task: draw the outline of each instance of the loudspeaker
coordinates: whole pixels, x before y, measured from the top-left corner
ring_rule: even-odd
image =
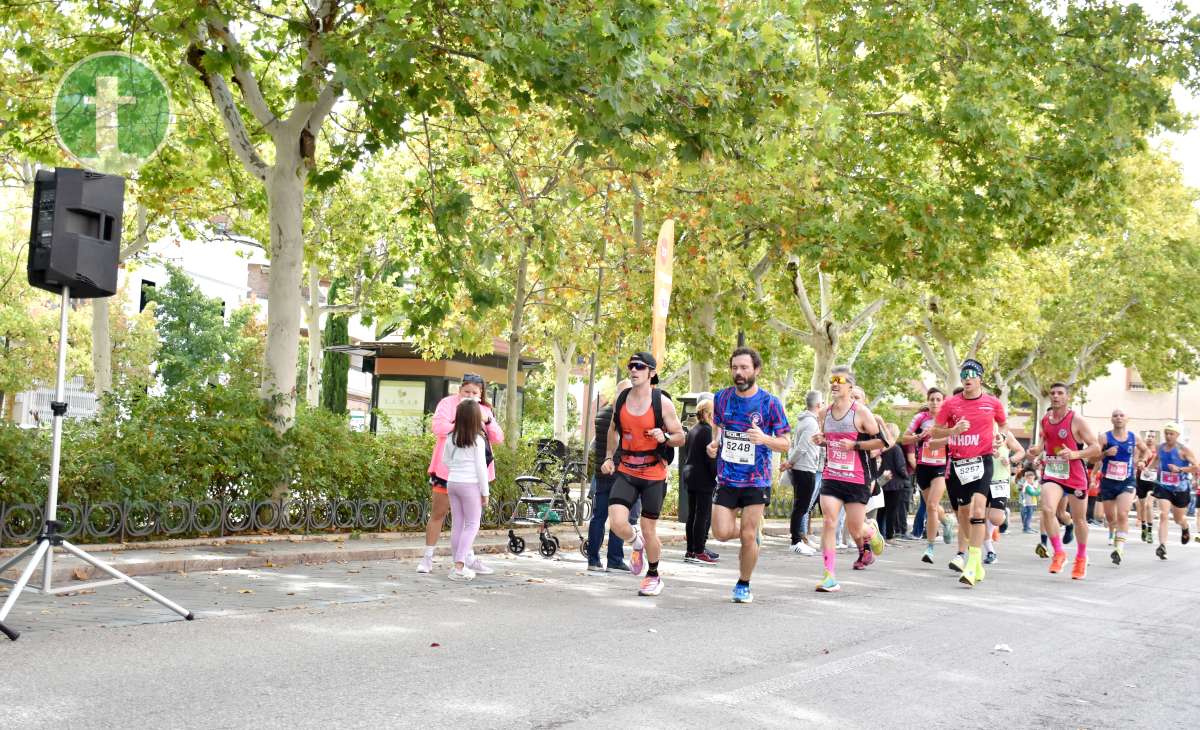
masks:
[[[77,169],[57,168],[53,171],[39,170],[35,178],[27,281],[33,286],[56,292],[67,286],[73,298],[99,298],[116,294],[118,260],[123,214],[124,178]]]

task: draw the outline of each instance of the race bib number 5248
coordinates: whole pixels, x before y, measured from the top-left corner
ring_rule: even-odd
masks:
[[[722,446],[721,459],[727,463],[743,465],[752,465],[755,461],[755,446],[744,433],[725,431],[722,437]]]

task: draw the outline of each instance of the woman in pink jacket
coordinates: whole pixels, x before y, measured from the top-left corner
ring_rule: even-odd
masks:
[[[496,420],[490,404],[487,400],[485,383],[481,376],[473,373],[467,373],[462,376],[459,391],[442,399],[435,410],[432,422],[432,430],[437,439],[428,470],[432,492],[432,505],[426,529],[426,543],[425,550],[417,569],[418,573],[431,573],[434,552],[446,518],[450,510],[450,502],[447,491],[447,481],[448,469],[443,460],[443,451],[447,437],[453,430],[456,410],[461,400],[468,398],[479,401],[484,420],[484,427],[489,444],[499,444],[503,442],[503,433]],[[494,572],[472,554],[466,565],[476,573],[485,575]],[[495,463],[490,459],[487,466],[489,480],[495,480]]]

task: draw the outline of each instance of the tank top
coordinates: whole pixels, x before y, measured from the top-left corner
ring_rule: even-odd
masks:
[[[995,458],[993,460],[993,481],[1003,480],[1007,483],[1010,479],[1011,475],[1011,471],[1010,458],[1011,452],[1006,443],[1002,443],[1000,447],[994,451]]]
[[[824,422],[824,433],[826,440],[826,462],[821,478],[860,485],[866,485],[866,470],[863,451],[856,449],[844,449],[833,446],[830,442],[836,440],[865,440],[855,425],[855,418],[857,403],[853,403],[841,418],[834,417],[832,404],[826,412]]]
[[[936,447],[928,446],[931,439],[931,430],[934,425],[935,420],[933,415],[927,411],[923,411],[914,417],[909,430],[920,437],[918,443],[917,460],[918,464],[930,466],[946,466],[946,444]]]
[[[631,414],[627,402],[622,407],[620,416],[621,436],[620,447],[622,452],[618,471],[636,478],[652,481],[667,480],[667,467],[655,451],[660,445],[653,437],[646,435],[646,431],[656,428],[653,406],[647,407],[646,412],[640,415]],[[651,452],[644,454],[633,454],[627,452]]]
[[[1188,484],[1187,474],[1180,472],[1171,472],[1168,466],[1175,465],[1181,467],[1190,466],[1189,462],[1183,458],[1178,447],[1166,451],[1165,444],[1159,447],[1158,456],[1159,484],[1164,488],[1170,491],[1186,491]]]
[[[1133,433],[1129,432],[1123,441],[1116,441],[1112,431],[1107,431],[1105,435],[1104,451],[1116,445],[1118,450],[1115,456],[1104,455],[1101,466],[1102,478],[1108,480],[1116,482],[1124,482],[1133,478],[1134,466],[1134,451],[1136,443],[1136,438]]]
[[[1057,423],[1051,422],[1049,411],[1044,415],[1041,421],[1044,437],[1045,453],[1042,480],[1055,483],[1074,490],[1088,490],[1087,474],[1081,459],[1065,459],[1055,455],[1062,447],[1074,451],[1080,447],[1073,435],[1072,425],[1075,415],[1073,410],[1069,410],[1063,419]]]

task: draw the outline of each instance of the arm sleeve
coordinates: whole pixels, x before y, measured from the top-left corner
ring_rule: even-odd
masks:
[[[453,429],[453,423],[456,406],[452,397],[446,397],[441,400],[435,410],[431,425],[431,429],[435,436],[444,437],[448,435]]]
[[[489,483],[485,452],[486,445],[483,436],[476,437],[476,444],[474,450],[475,472],[482,497],[489,497]]]

